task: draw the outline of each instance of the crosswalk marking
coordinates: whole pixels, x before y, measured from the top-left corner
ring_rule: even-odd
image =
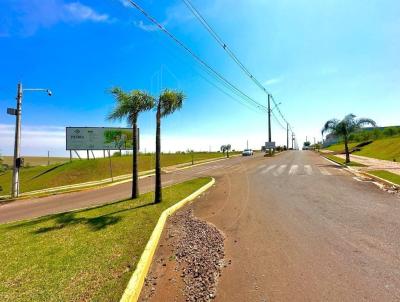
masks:
[[[286,164],[279,165],[275,164],[269,166],[264,164],[264,167],[259,166],[257,169],[259,173],[264,175],[267,174],[271,175],[275,177],[286,175],[293,176],[313,176],[311,175],[320,176],[331,176],[346,175],[345,171],[339,170],[341,169],[336,169],[328,168],[324,166],[314,165],[306,165],[294,164],[290,165]]]
[[[273,172],[274,176],[278,176],[282,174],[286,168],[288,166],[286,165],[281,165],[278,169]]]
[[[331,173],[329,171],[322,167],[319,167],[319,169],[321,173],[321,174],[326,175],[331,175]]]
[[[264,174],[268,173],[268,172],[276,167],[276,165],[272,165],[268,167],[262,171],[261,170],[261,174]]]
[[[298,169],[298,165],[292,165],[289,171],[289,175],[292,175],[296,174],[296,173]]]
[[[312,175],[313,173],[313,171],[310,165],[305,165],[304,168],[305,173],[308,175]]]

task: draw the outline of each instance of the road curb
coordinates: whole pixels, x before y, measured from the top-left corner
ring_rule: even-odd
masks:
[[[367,172],[359,172],[366,175],[367,175],[367,176],[372,178],[376,180],[384,183],[388,185],[391,185],[397,188],[400,188],[400,185],[397,184],[385,179],[369,173]]]
[[[322,155],[320,155],[330,162],[338,166],[344,167],[345,170],[354,175],[358,177],[361,175],[367,176],[381,183],[383,182],[383,183],[387,185],[391,185],[395,187],[400,188],[400,186],[390,181],[374,175],[364,171],[359,171],[355,169],[345,165],[337,162],[326,157]]]
[[[212,178],[209,183],[208,183],[190,195],[185,198],[174,205],[163,211],[142,254],[134,272],[133,273],[123,294],[119,302],[134,302],[138,301],[143,285],[149,269],[160,238],[166,222],[168,217],[181,208],[189,202],[193,200],[200,195],[210,188],[215,182],[215,178]]]

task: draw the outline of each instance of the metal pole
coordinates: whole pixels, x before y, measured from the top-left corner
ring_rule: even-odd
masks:
[[[70,162],[72,162],[72,150],[70,150]]]
[[[271,142],[271,116],[270,99],[270,94],[268,94],[268,141]]]
[[[22,87],[22,83],[18,83],[17,90],[17,95],[16,122],[15,133],[14,156],[13,161],[14,165],[13,170],[12,187],[11,194],[12,198],[17,198],[19,195],[19,166],[17,166],[17,160],[20,156],[20,151],[21,129],[21,121],[22,99],[22,93],[23,95]]]
[[[49,167],[50,163],[50,151],[48,151],[48,157],[47,155],[48,158],[48,162],[47,164]]]
[[[113,176],[112,165],[110,153],[110,150],[108,150],[109,163],[111,178],[112,183],[113,181]]]
[[[289,149],[289,125],[287,122],[287,149]]]

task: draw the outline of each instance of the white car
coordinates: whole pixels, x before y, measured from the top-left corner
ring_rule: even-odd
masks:
[[[253,154],[253,150],[251,149],[244,149],[242,153],[242,156],[252,156]]]

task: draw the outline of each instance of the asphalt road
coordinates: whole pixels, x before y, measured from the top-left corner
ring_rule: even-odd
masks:
[[[259,157],[241,160],[223,169],[216,169],[204,172],[216,177],[216,185],[201,198],[190,206],[194,209],[195,215],[212,223],[225,234],[225,245],[226,259],[233,262],[223,270],[218,286],[216,301],[400,301],[400,199],[381,190],[372,183],[356,181],[352,175],[310,151],[291,151],[272,158]],[[151,270],[160,274],[152,301],[183,301],[181,288],[161,275],[169,275],[159,258],[170,258],[162,248],[157,251]],[[166,246],[165,237],[159,246]]]
[[[25,199],[0,205],[0,223],[3,223],[34,218],[50,214],[60,213],[77,209],[100,205],[128,198],[130,198],[131,182],[127,182],[121,184],[100,188],[81,191],[77,192],[54,195],[40,198]],[[223,169],[249,158],[234,157],[229,159],[214,161],[204,164],[191,167],[191,168],[179,170],[167,174],[163,174],[162,179],[163,186],[167,186],[187,180],[191,179],[214,169]],[[154,191],[154,177],[148,177],[140,180],[139,184],[141,193]]]

